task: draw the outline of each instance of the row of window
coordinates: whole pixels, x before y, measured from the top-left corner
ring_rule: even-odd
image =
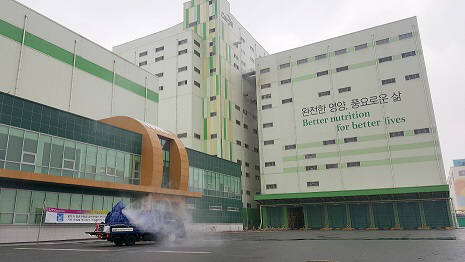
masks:
[[[227,175],[220,173],[195,167],[189,167],[189,180],[188,185],[189,191],[196,192],[202,192],[204,195],[209,196],[222,197],[234,199],[241,199],[241,178]]]
[[[310,182],[306,182],[307,187],[312,187],[319,186],[319,181],[308,181]],[[266,184],[266,188],[267,190],[272,189],[277,189],[277,184]]]
[[[376,46],[377,45],[381,45],[386,44],[390,42],[390,38],[385,38],[375,41]],[[355,51],[359,51],[360,50],[365,49],[368,47],[368,43],[362,43],[364,44],[360,44],[353,47]],[[413,37],[413,33],[409,32],[404,34],[398,35],[398,39],[400,40],[409,38]],[[346,48],[342,48],[344,49],[337,50],[333,52],[334,56],[342,55],[343,54],[347,53],[348,49]],[[324,59],[328,57],[328,53],[318,55],[314,56],[314,60],[319,60]],[[303,64],[308,62],[310,60],[307,58],[302,58],[304,59],[300,59],[296,62],[298,65]],[[279,69],[283,69],[291,67],[290,66],[290,62],[286,62],[288,63],[281,64],[279,65]],[[260,74],[262,74],[270,72],[270,68],[264,68],[260,70]]]
[[[417,135],[430,133],[430,128],[423,128],[419,129],[414,129],[414,135]],[[397,131],[395,132],[389,132],[389,137],[394,138],[392,137],[397,137],[404,136],[406,132],[402,131]],[[358,137],[349,137],[343,139],[344,143],[349,143],[358,142]],[[332,140],[326,140],[322,141],[322,145],[332,145],[336,144],[336,140],[334,139],[330,139]],[[290,145],[286,145],[284,146],[284,150],[291,150],[296,149],[296,144],[292,144]],[[274,144],[274,140],[264,140],[264,145],[272,145]],[[305,154],[305,159],[315,158],[317,156],[314,154],[307,154],[306,156]],[[273,127],[273,123],[271,122],[269,123],[264,123],[263,126],[264,128]]]

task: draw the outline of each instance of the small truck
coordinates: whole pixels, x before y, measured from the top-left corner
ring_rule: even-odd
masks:
[[[125,244],[130,247],[139,241],[161,241],[167,239],[172,241],[184,238],[186,233],[183,221],[174,212],[138,211],[134,214],[139,222],[137,226],[131,223],[127,217],[123,212],[124,206],[123,202],[119,201],[107,215],[104,223],[97,224],[94,231],[90,232],[85,232],[93,236],[97,236],[100,239],[112,242],[117,246],[121,246]]]

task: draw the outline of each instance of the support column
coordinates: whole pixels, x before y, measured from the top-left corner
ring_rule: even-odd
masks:
[[[453,210],[455,210],[456,209],[452,208],[452,200],[449,198],[450,199],[446,200],[447,210],[449,221],[449,227],[455,228],[454,229],[458,227],[457,223],[457,219]]]
[[[283,220],[282,221],[282,227],[286,229],[288,228],[288,208],[286,207],[282,207]]]
[[[395,224],[393,229],[401,229],[400,224],[400,222],[398,212],[397,203],[393,202],[393,206],[394,220]]]
[[[323,209],[324,225],[323,229],[326,230],[330,229],[329,228],[329,219],[328,215],[327,206],[326,204],[323,204]]]
[[[418,202],[418,203],[420,214],[421,227],[418,229],[429,229],[426,224],[426,218],[425,218],[423,202]]]
[[[374,216],[373,203],[369,203],[368,205],[369,209],[370,225],[369,229],[373,230],[377,229],[376,227],[375,220]]]
[[[268,215],[268,208],[266,207],[262,207],[262,229],[267,229],[269,224]]]
[[[303,208],[304,220],[305,229],[309,229],[309,222],[308,224],[309,217],[308,210],[306,206],[301,207]]]
[[[346,230],[351,230],[353,229],[351,225],[350,208],[349,204],[346,203],[345,205],[346,213]]]

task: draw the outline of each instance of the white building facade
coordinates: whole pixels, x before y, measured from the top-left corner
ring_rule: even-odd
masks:
[[[184,22],[167,29],[114,47],[113,51],[159,77],[158,91],[160,96],[159,117],[159,125],[178,135],[187,147],[241,164],[243,173],[242,182],[244,207],[255,207],[253,200],[254,195],[260,192],[258,132],[257,124],[255,88],[254,79],[246,74],[255,70],[255,59],[268,54],[233,16],[230,12],[229,3],[224,0],[195,0],[184,3]]]

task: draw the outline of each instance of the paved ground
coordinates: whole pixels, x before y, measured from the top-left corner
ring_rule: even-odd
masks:
[[[33,244],[14,244],[0,245],[0,262],[19,261],[50,262],[56,261],[85,262],[97,261],[126,262],[149,261],[263,261],[387,261],[391,262],[410,261],[465,261],[465,230],[454,230],[452,231],[301,231],[267,232],[216,233],[202,234],[191,234],[188,239],[178,244],[168,243],[160,244],[148,242],[140,243],[132,247],[114,247],[110,242],[94,240],[90,241],[56,242]]]

